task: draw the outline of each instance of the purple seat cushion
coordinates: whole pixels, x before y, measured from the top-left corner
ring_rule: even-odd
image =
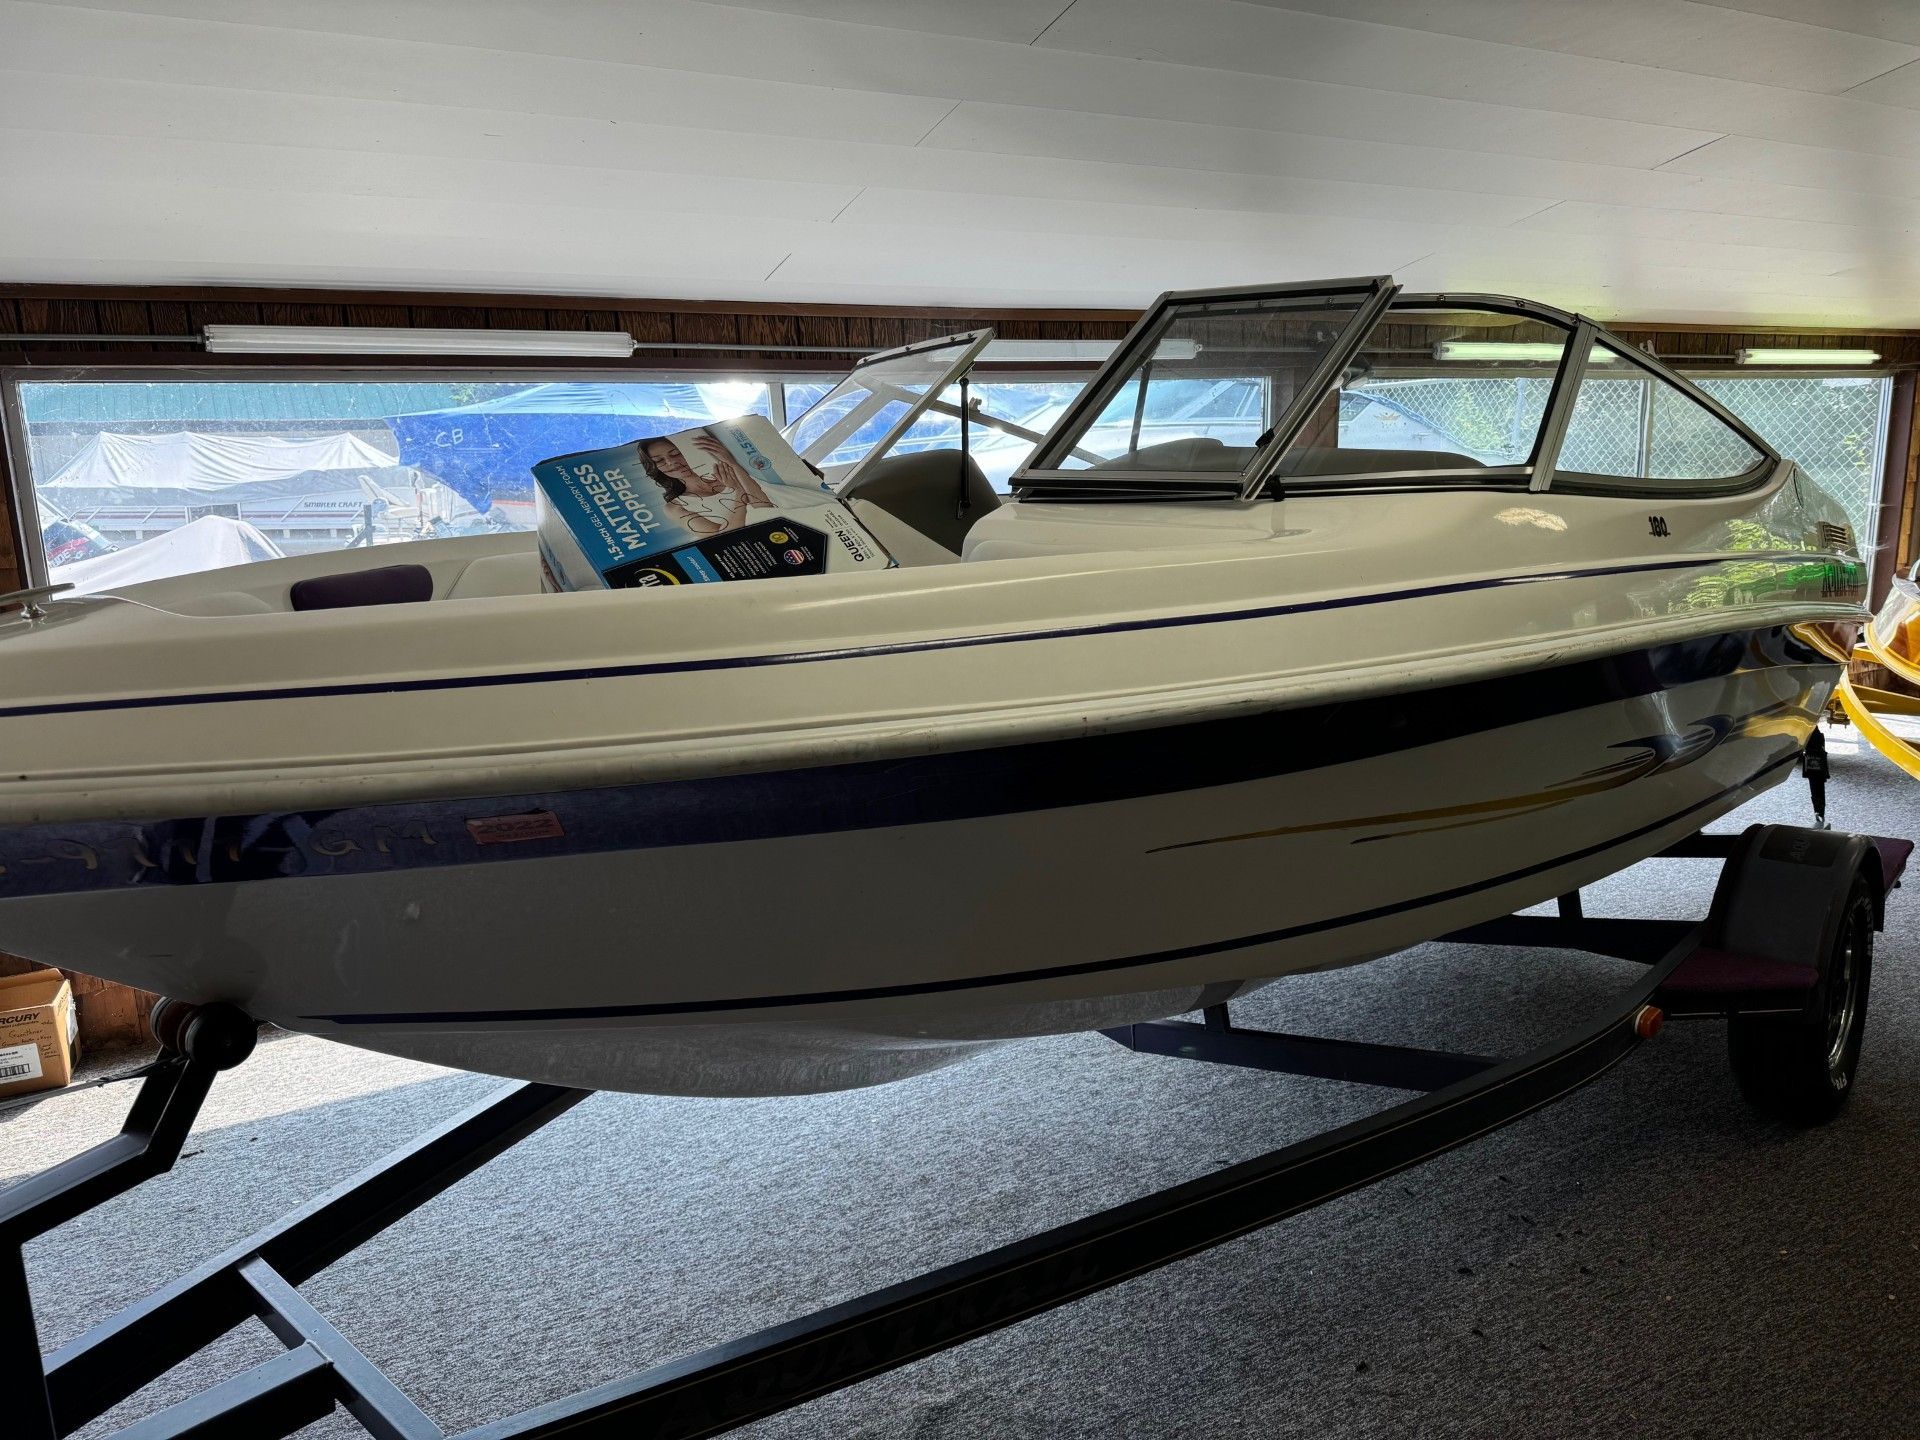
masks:
[[[402,564],[333,575],[313,577],[296,582],[290,588],[291,608],[298,611],[430,601],[433,591],[432,574],[426,567],[416,564]]]

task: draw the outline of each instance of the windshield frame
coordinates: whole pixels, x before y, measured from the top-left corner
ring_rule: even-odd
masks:
[[[1569,373],[1570,358],[1582,344],[1581,355],[1589,353],[1599,328],[1581,317],[1538,302],[1510,296],[1464,292],[1405,292],[1394,295],[1374,326],[1391,323],[1396,315],[1417,315],[1422,312],[1473,311],[1511,315],[1555,324],[1568,335],[1560,360],[1552,365],[1553,379],[1526,461],[1458,470],[1438,469],[1374,470],[1327,476],[1279,476],[1288,447],[1273,456],[1271,463],[1247,488],[1242,499],[1280,498],[1281,493],[1329,493],[1367,488],[1418,489],[1464,488],[1543,489],[1538,476],[1551,477],[1551,468],[1542,469],[1544,459],[1557,454],[1580,377]],[[1357,355],[1372,336],[1362,337],[1347,358]]]
[[[799,427],[815,412],[855,385],[869,391],[869,401],[862,402],[804,450],[794,444],[795,452],[807,463],[824,472],[826,458],[888,402],[905,401],[907,409],[863,454],[830,482],[839,490],[851,484],[869,464],[886,455],[899,440],[970,368],[995,335],[993,328],[985,327],[898,346],[864,356],[823,396],[799,415],[792,417],[779,433],[792,444]],[[861,376],[875,366],[911,356],[923,356],[944,349],[952,349],[955,355],[938,377],[920,394],[883,382],[877,386]]]
[[[1244,498],[1257,488],[1399,290],[1391,276],[1379,275],[1277,285],[1165,292],[1147,309],[1096,376],[1064,412],[1026,464],[1010,478],[1016,494],[1054,489],[1083,494],[1097,490],[1125,493],[1142,490]],[[1265,440],[1245,467],[1236,472],[1063,469],[1058,466],[1128,380],[1137,374],[1178,314],[1225,310],[1272,299],[1358,299],[1352,314],[1283,415],[1271,421]]]
[[[1149,307],[1101,371],[1060,418],[1030,460],[1054,459],[1070,436],[1077,438],[1138,368],[1138,358],[1147,345],[1156,343],[1173,309],[1196,302],[1233,302],[1278,297],[1370,293],[1255,457],[1242,473],[1063,470],[1025,466],[1010,478],[1020,497],[1121,501],[1157,498],[1277,499],[1286,494],[1382,489],[1494,488],[1613,495],[1709,496],[1737,493],[1766,483],[1783,462],[1778,451],[1722,403],[1659,359],[1585,316],[1519,297],[1479,292],[1401,292],[1389,275],[1364,279],[1165,293]],[[1296,437],[1377,327],[1398,313],[1448,309],[1490,311],[1550,322],[1569,333],[1527,462],[1457,471],[1431,469],[1357,472],[1351,475],[1284,477],[1276,474]],[[1631,367],[1674,388],[1723,423],[1759,454],[1756,463],[1740,475],[1716,481],[1632,481],[1631,476],[1597,481],[1576,472],[1559,473],[1560,448],[1596,343],[1606,345]]]
[[[1781,453],[1720,401],[1652,355],[1581,315],[1547,414],[1543,419],[1541,443],[1535,454],[1529,488],[1534,491],[1625,497],[1702,498],[1740,493],[1764,483],[1783,464]],[[1602,476],[1560,467],[1562,444],[1597,342],[1652,381],[1664,382],[1705,410],[1757,453],[1755,462],[1736,476],[1700,479]],[[1624,372],[1614,369],[1608,378],[1617,378]]]
[[[1521,297],[1475,292],[1417,292],[1396,294],[1373,324],[1391,323],[1394,315],[1425,310],[1475,310],[1510,314],[1555,323],[1569,333],[1527,462],[1458,472],[1439,470],[1367,471],[1333,477],[1276,477],[1285,447],[1241,497],[1278,499],[1283,492],[1323,494],[1364,489],[1506,488],[1531,492],[1587,493],[1619,497],[1702,497],[1740,493],[1766,482],[1783,461],[1776,449],[1717,399],[1652,354],[1632,344],[1589,317]],[[1673,387],[1735,433],[1759,454],[1755,463],[1739,475],[1720,480],[1684,481],[1589,476],[1560,467],[1562,446],[1584,379],[1597,363],[1591,357],[1596,346],[1614,351],[1624,364],[1605,371],[1611,377],[1635,370]],[[1357,354],[1369,337],[1360,337],[1350,354]]]

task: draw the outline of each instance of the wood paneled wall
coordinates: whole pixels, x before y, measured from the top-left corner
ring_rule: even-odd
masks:
[[[82,336],[71,341],[22,343],[0,339],[0,364],[259,364],[259,357],[208,356],[195,347],[139,337],[194,337],[209,323],[239,324],[626,331],[645,345],[752,346],[738,351],[642,350],[625,364],[641,370],[662,365],[736,366],[743,361],[810,368],[836,368],[834,357],[781,351],[782,345],[880,349],[988,323],[1009,338],[1118,338],[1134,318],[1124,313],[1026,310],[1013,312],[901,307],[732,306],[705,302],[648,301],[596,298],[221,289],[74,289],[0,285],[0,334]],[[445,358],[379,357],[378,363],[446,365]],[[580,361],[561,359],[542,363],[577,367]]]
[[[1887,473],[1883,487],[1879,522],[1883,554],[1890,552],[1893,561],[1876,575],[1875,607],[1884,601],[1894,574],[1906,574],[1920,557],[1920,458],[1920,376],[1909,373],[1896,380],[1894,408],[1889,427]],[[1864,682],[1900,692],[1917,693],[1915,688],[1877,665],[1867,668]]]

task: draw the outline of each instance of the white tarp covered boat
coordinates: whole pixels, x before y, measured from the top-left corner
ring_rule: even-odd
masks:
[[[157,433],[98,433],[37,489],[43,501],[69,517],[88,524],[125,547],[212,515],[243,521],[269,533],[284,554],[337,548],[358,532],[362,544],[421,520],[414,512],[437,503],[446,514],[472,516],[469,508],[441,484],[421,485],[418,473],[353,434],[343,433],[294,438],[260,434],[176,431]]]
[[[256,528],[244,521],[218,515],[207,515],[152,539],[101,555],[48,567],[49,582],[71,585],[77,594],[113,590],[134,584],[282,558],[282,552]]]
[[[1407,297],[1381,278],[1163,297],[1039,447],[1003,504],[962,451],[893,450],[984,344],[982,335],[877,358],[793,426],[792,438],[903,563],[883,572],[648,591],[541,595],[528,537],[481,537],[295,559],[160,582],[0,621],[0,948],[381,1050],[568,1084],[668,1092],[759,1093],[855,1086],[909,1075],[1008,1038],[1176,1014],[1292,972],[1354,963],[1556,895],[1650,855],[1788,775],[1841,668],[1794,627],[1849,636],[1863,617],[1864,570],[1836,504],[1697,388],[1576,317],[1501,297]],[[1463,410],[1404,451],[1352,444],[1354,403],[1409,376],[1460,380]],[[1181,430],[1178,415],[1230,384],[1252,396],[1239,417]],[[1451,359],[1459,338],[1525,341],[1524,360]],[[1466,412],[1508,395],[1497,425]]]

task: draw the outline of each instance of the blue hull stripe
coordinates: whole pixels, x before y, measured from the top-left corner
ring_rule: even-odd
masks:
[[[882,1000],[1018,984],[1126,970],[1262,946],[1360,924],[1456,900],[1586,859],[1653,833],[1719,803],[1797,761],[1796,754],[1769,763],[1745,781],[1623,835],[1481,881],[1366,910],[1286,927],[1168,950],[1004,974],[852,990],[645,1005],[569,1007],[475,1011],[349,1013],[302,1017],[343,1026],[565,1022],[778,1009],[798,1006]]]
[[[14,897],[152,887],[362,875],[950,822],[1238,784],[1405,751],[1493,729],[1750,672],[1791,669],[1810,687],[1832,664],[1778,628],[1707,637],[1511,675],[1359,702],[1342,702],[1078,737],[836,765],[554,792],[402,802],[282,813],[140,821],[87,821],[0,828],[0,949],[6,945],[5,900]],[[1664,712],[1648,706],[1647,752],[1677,744]]]
[[[1558,581],[1710,567],[1721,562],[1695,558],[1626,566],[1593,568],[1433,585],[1403,590],[1282,604],[1242,610],[1110,622],[1037,631],[976,635],[809,651],[414,680],[350,683],[79,701],[0,707],[0,719],[241,702],[313,699],[555,683],[800,664],[1216,624],[1363,607],[1475,591]],[[1761,553],[1741,560],[1831,561],[1831,555]]]

